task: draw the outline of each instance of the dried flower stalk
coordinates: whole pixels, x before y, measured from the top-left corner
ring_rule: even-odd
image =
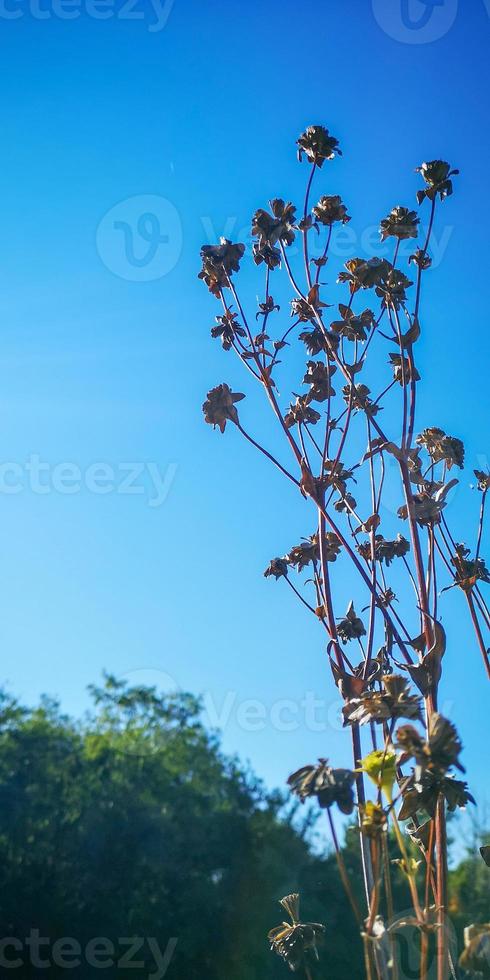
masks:
[[[430,243],[438,206],[452,194],[455,171],[445,161],[430,161],[417,168],[424,182],[417,194],[418,207],[429,208],[427,231],[419,247],[420,219],[417,211],[398,205],[380,223],[380,241],[393,240],[393,257],[351,258],[337,277],[346,296],[332,315],[333,289],[321,282],[330,257],[332,229],[351,220],[339,195],[326,194],[322,166],[341,154],[338,141],[323,126],[310,126],[298,139],[298,157],[310,165],[302,209],[279,198],[270,201],[270,210],[258,209],[252,218],[253,262],[264,275],[263,298],[249,315],[235,284],[246,246],[226,240],[203,247],[201,277],[222,308],[211,334],[240,360],[251,384],[261,389],[276,421],[291,461],[282,461],[246,429],[236,406],[245,396],[223,383],[210,390],[204,405],[205,421],[224,432],[229,422],[311,503],[310,534],[268,565],[264,575],[284,582],[324,630],[333,679],[344,701],[343,716],[353,744],[353,770],[335,769],[324,759],[291,775],[289,785],[302,801],[311,796],[327,811],[342,880],[363,935],[367,976],[387,980],[398,977],[389,928],[395,914],[386,836],[390,828],[400,850],[398,864],[412,895],[413,913],[408,922],[420,930],[420,977],[428,976],[429,936],[435,936],[438,980],[445,980],[453,968],[444,926],[447,913],[447,858],[446,813],[474,801],[464,781],[454,777],[462,745],[454,726],[438,712],[438,695],[446,646],[441,597],[447,588],[462,589],[488,677],[490,664],[484,636],[490,625],[490,614],[481,588],[490,578],[480,551],[490,473],[475,471],[481,498],[475,548],[470,550],[453,535],[446,514],[449,493],[458,481],[453,472],[464,467],[464,444],[435,425],[416,434],[417,389],[421,379],[416,362],[417,344],[424,331],[421,322],[422,282],[431,265]],[[271,945],[293,969],[311,975],[321,925],[299,923],[296,895],[282,901],[292,920],[270,933]],[[357,808],[365,893],[364,912],[351,890],[333,820],[333,806],[348,814]],[[295,367],[301,351],[307,367],[298,373],[300,389],[283,408],[278,379],[286,353]],[[340,590],[335,580],[337,565],[354,569],[360,593],[338,612]],[[272,280],[283,272],[289,281],[291,322],[278,327],[283,314],[272,293]],[[403,489],[395,523],[383,505],[394,461]],[[479,959],[482,941],[480,933],[463,954],[466,970]],[[400,267],[402,241],[414,242],[405,270]],[[319,201],[310,206],[315,176],[322,185]],[[388,374],[379,394],[374,386],[384,363]],[[300,244],[302,269],[293,261],[292,244]],[[360,459],[358,447],[362,432],[366,448]],[[420,862],[413,858],[414,845],[420,850]]]

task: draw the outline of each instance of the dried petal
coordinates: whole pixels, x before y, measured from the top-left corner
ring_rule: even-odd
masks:
[[[350,217],[347,213],[347,208],[342,202],[340,196],[336,195],[332,196],[322,196],[316,206],[312,209],[315,217],[320,223],[327,226],[331,226],[338,221],[344,224],[350,221]]]
[[[288,573],[288,561],[284,558],[273,558],[264,573],[264,577],[269,577],[273,576],[276,580],[281,577],[287,577]]]
[[[280,904],[288,913],[291,923],[285,922],[269,932],[268,937],[272,950],[282,957],[293,972],[297,971],[306,965],[311,954],[316,959],[318,959],[317,943],[325,931],[325,927],[318,923],[300,923],[299,918],[299,894],[293,894],[281,899]]]
[[[418,231],[417,227],[420,220],[414,211],[402,206],[396,206],[391,211],[388,216],[381,221],[380,226],[381,240],[383,241],[390,236],[395,237],[399,240],[404,240],[417,237]]]
[[[307,128],[297,141],[298,147],[298,157],[301,162],[303,153],[304,153],[309,161],[321,168],[326,160],[330,160],[334,158],[335,154],[342,155],[342,151],[340,150],[338,140],[329,133],[328,129],[319,125],[312,125]]]
[[[421,446],[425,447],[434,463],[444,461],[449,470],[454,464],[461,468],[464,468],[464,445],[462,441],[455,437],[446,435],[442,429],[435,427],[425,429],[415,440]]]
[[[337,633],[344,644],[351,640],[359,638],[367,633],[361,619],[357,616],[352,600],[349,605],[345,616],[337,625]]]
[[[426,196],[431,202],[439,194],[441,201],[452,194],[453,186],[450,177],[459,174],[459,170],[450,168],[450,165],[446,161],[434,160],[435,161],[425,162],[415,170],[420,173],[426,184],[426,189],[417,191],[417,199],[420,205]]]
[[[231,421],[238,425],[238,413],[235,407],[235,403],[243,399],[245,395],[241,393],[234,393],[227,384],[223,383],[210,390],[207,395],[207,399],[203,405],[203,410],[205,417],[205,421],[214,427],[218,426],[222,434],[225,430],[227,421]]]
[[[321,808],[327,808],[336,803],[343,814],[350,815],[354,810],[354,801],[353,786],[355,778],[354,774],[351,770],[343,769],[335,769],[329,766],[326,759],[320,759],[317,766],[311,765],[303,767],[291,775],[288,780],[288,784],[293,792],[304,802],[307,797],[316,797]]]
[[[228,286],[232,273],[238,271],[240,262],[246,248],[242,243],[234,244],[222,236],[218,245],[206,245],[201,248],[201,255],[203,266],[198,278],[202,279],[207,284],[209,289],[214,295],[219,296],[222,289]]]
[[[360,807],[361,821],[361,830],[364,835],[370,839],[375,840],[380,838],[387,830],[387,817],[385,812],[380,805],[371,801],[368,801]]]
[[[384,690],[363,693],[359,698],[350,699],[343,708],[344,724],[365,723],[369,721],[382,722],[390,719],[402,717],[418,720],[422,720],[421,709],[421,699],[416,695],[410,694],[408,682],[402,675],[382,675]]]

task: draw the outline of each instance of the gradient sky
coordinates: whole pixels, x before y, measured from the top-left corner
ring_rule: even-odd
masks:
[[[340,140],[345,156],[324,170],[319,191],[340,192],[349,206],[354,244],[333,263],[374,246],[365,238],[394,203],[415,204],[416,165],[440,155],[461,169],[453,197],[440,209],[436,234],[439,253],[424,295],[418,361],[422,375],[432,373],[420,396],[419,428],[433,423],[466,440],[468,465],[460,481],[469,488],[473,467],[488,459],[487,359],[488,133],[483,116],[488,103],[489,13],[481,0],[447,0],[430,11],[418,0],[403,14],[401,0],[231,2],[178,0],[164,8],[160,31],[151,2],[123,9],[123,3],[0,2],[2,75],[1,344],[0,634],[2,651],[0,680],[30,704],[43,692],[59,695],[65,709],[79,713],[88,705],[84,688],[106,669],[126,678],[205,693],[210,721],[223,723],[225,749],[239,752],[270,784],[281,785],[292,768],[321,755],[349,765],[349,741],[336,723],[337,700],[326,665],[323,636],[281,586],[261,577],[268,560],[312,530],[305,507],[232,430],[221,437],[202,422],[201,403],[208,388],[225,379],[245,390],[239,369],[209,336],[216,305],[197,278],[200,245],[223,234],[243,239],[253,210],[277,194],[300,201],[306,172],[295,160],[295,139],[310,121],[325,123]],[[466,607],[453,590],[440,601],[445,625],[451,633],[441,700],[463,732],[469,782],[483,801],[487,766],[477,748],[483,732],[488,737],[488,702],[480,654],[462,623]],[[277,701],[299,702],[310,692],[324,701],[321,730],[313,731],[301,707],[291,731],[282,731]],[[451,518],[470,542],[479,500],[468,488],[450,503]],[[142,469],[139,493],[121,492],[130,465]],[[163,241],[154,241],[155,259],[148,260],[155,229],[144,214],[158,214]],[[155,472],[164,480],[164,504],[155,507]],[[265,718],[246,713],[248,700],[261,701]]]

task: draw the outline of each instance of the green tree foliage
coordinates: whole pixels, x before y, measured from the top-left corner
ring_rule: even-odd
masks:
[[[165,976],[188,980],[260,980],[288,975],[283,963],[270,958],[266,938],[269,929],[283,918],[277,900],[291,890],[303,890],[310,898],[304,909],[310,919],[325,922],[328,952],[317,975],[359,977],[359,941],[338,877],[334,859],[321,860],[312,855],[304,834],[294,828],[291,815],[284,820],[282,798],[269,793],[235,760],[223,756],[217,738],[202,726],[198,701],[185,693],[161,697],[151,688],[128,688],[109,676],[104,687],[91,689],[95,710],[79,724],[62,714],[57,703],[46,700],[30,711],[3,694],[0,707],[0,936],[18,938],[24,949],[5,948],[5,960],[23,957],[22,976],[66,976],[66,969],[34,970],[24,943],[34,928],[51,941],[40,952],[49,961],[55,940],[72,936],[83,949],[96,937],[107,937],[115,946],[114,961],[128,950],[117,941],[124,937],[156,937],[163,952],[172,936],[179,940]],[[144,978],[156,972],[152,956],[146,945],[134,958],[145,963],[144,968],[127,974]],[[71,975],[100,977],[100,970],[84,966]],[[125,976],[125,970],[108,967],[103,976]]]
[[[54,943],[69,936],[81,947],[81,966],[68,972],[75,977],[125,977],[126,970],[115,965],[129,948],[121,939],[155,937],[163,954],[170,939],[178,940],[165,977],[181,980],[279,980],[289,972],[279,957],[270,957],[266,936],[284,917],[277,900],[295,890],[304,893],[304,921],[325,923],[324,949],[314,979],[361,980],[362,958],[357,927],[340,882],[335,858],[315,856],[308,842],[308,819],[300,826],[296,810],[285,810],[282,796],[266,792],[249,771],[222,753],[218,738],[201,724],[199,701],[187,694],[160,696],[150,688],[130,688],[109,676],[102,688],[91,688],[94,709],[79,723],[64,715],[56,702],[44,699],[37,708],[27,709],[5,694],[0,695],[0,939],[14,937],[22,944],[20,951],[9,945],[0,950],[2,976],[7,962],[22,957],[22,968],[7,971],[13,977],[66,976],[67,970],[53,963]],[[488,921],[490,906],[490,873],[476,848],[451,874],[451,915],[460,936],[467,921]],[[343,857],[355,894],[361,899],[363,887],[356,826],[349,827]],[[101,961],[115,964],[102,970],[90,966],[83,957],[89,943],[102,936],[115,946]],[[147,942],[132,958],[145,966],[128,970],[128,977],[160,977]],[[50,941],[39,952],[50,968],[36,969],[26,941],[34,929]],[[394,875],[395,906],[408,909],[411,901],[402,875]]]
[[[490,836],[476,832],[475,839],[467,851],[467,855],[450,874],[451,898],[449,911],[453,922],[458,932],[458,938],[462,940],[463,931],[469,922],[469,913],[471,913],[471,922],[480,923],[488,922],[490,918],[490,869],[486,864],[479,853],[478,842],[479,837],[488,844],[490,840]]]

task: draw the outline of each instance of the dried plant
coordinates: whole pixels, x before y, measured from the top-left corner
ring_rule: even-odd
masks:
[[[430,245],[437,209],[452,194],[455,171],[445,161],[430,161],[417,168],[424,186],[415,193],[420,208],[428,210],[426,230],[417,248],[421,220],[416,210],[396,205],[380,223],[380,241],[393,240],[392,259],[352,257],[337,278],[345,297],[333,312],[333,286],[323,282],[334,226],[351,220],[339,195],[326,194],[323,166],[341,153],[338,141],[323,126],[311,126],[298,138],[298,158],[310,167],[302,209],[280,199],[270,200],[270,210],[258,209],[252,218],[253,260],[264,276],[263,296],[250,314],[235,281],[246,249],[223,238],[217,246],[203,246],[201,277],[222,307],[211,334],[238,358],[250,380],[272,411],[292,462],[283,462],[243,426],[242,395],[223,383],[210,391],[204,404],[205,421],[224,432],[228,421],[311,503],[310,535],[270,562],[264,576],[284,582],[323,629],[333,678],[343,700],[344,725],[352,742],[353,770],[332,768],[324,758],[293,773],[288,784],[302,801],[313,796],[328,816],[341,877],[363,937],[367,978],[398,978],[391,928],[395,914],[387,838],[390,832],[399,850],[398,866],[410,889],[414,910],[404,923],[417,926],[420,937],[420,978],[428,977],[430,952],[435,947],[437,980],[456,974],[445,926],[448,905],[446,813],[474,801],[464,781],[454,776],[462,746],[454,725],[438,712],[438,694],[447,642],[442,620],[442,593],[453,587],[461,589],[486,672],[490,677],[489,655],[484,639],[490,615],[481,587],[490,577],[480,552],[490,474],[475,470],[481,501],[474,548],[468,548],[451,529],[447,515],[448,494],[458,482],[453,472],[464,468],[463,441],[432,425],[416,433],[417,392],[421,379],[417,364],[417,343],[427,328],[421,319],[422,283],[431,266]],[[270,933],[271,944],[294,971],[309,972],[321,926],[300,924],[295,895],[282,900],[292,919]],[[333,805],[349,815],[356,805],[365,891],[363,911],[350,885],[334,823]],[[469,937],[460,962],[468,972],[479,972],[488,947],[488,924]],[[286,351],[300,387],[282,407],[279,380]],[[288,285],[291,323],[280,326],[282,313],[272,281],[283,274]],[[357,579],[357,599],[341,595],[348,564]],[[401,494],[396,517],[384,503],[390,483]],[[413,251],[402,271],[400,242],[413,239]],[[320,179],[322,196],[311,206],[314,176]]]
[[[293,972],[303,968],[307,976],[311,976],[308,964],[311,958],[318,959],[317,943],[323,935],[325,928],[321,923],[302,923],[299,919],[299,895],[295,893],[283,898],[279,903],[287,913],[290,921],[285,921],[279,926],[271,930],[268,937],[271,945],[271,949],[283,958]]]

